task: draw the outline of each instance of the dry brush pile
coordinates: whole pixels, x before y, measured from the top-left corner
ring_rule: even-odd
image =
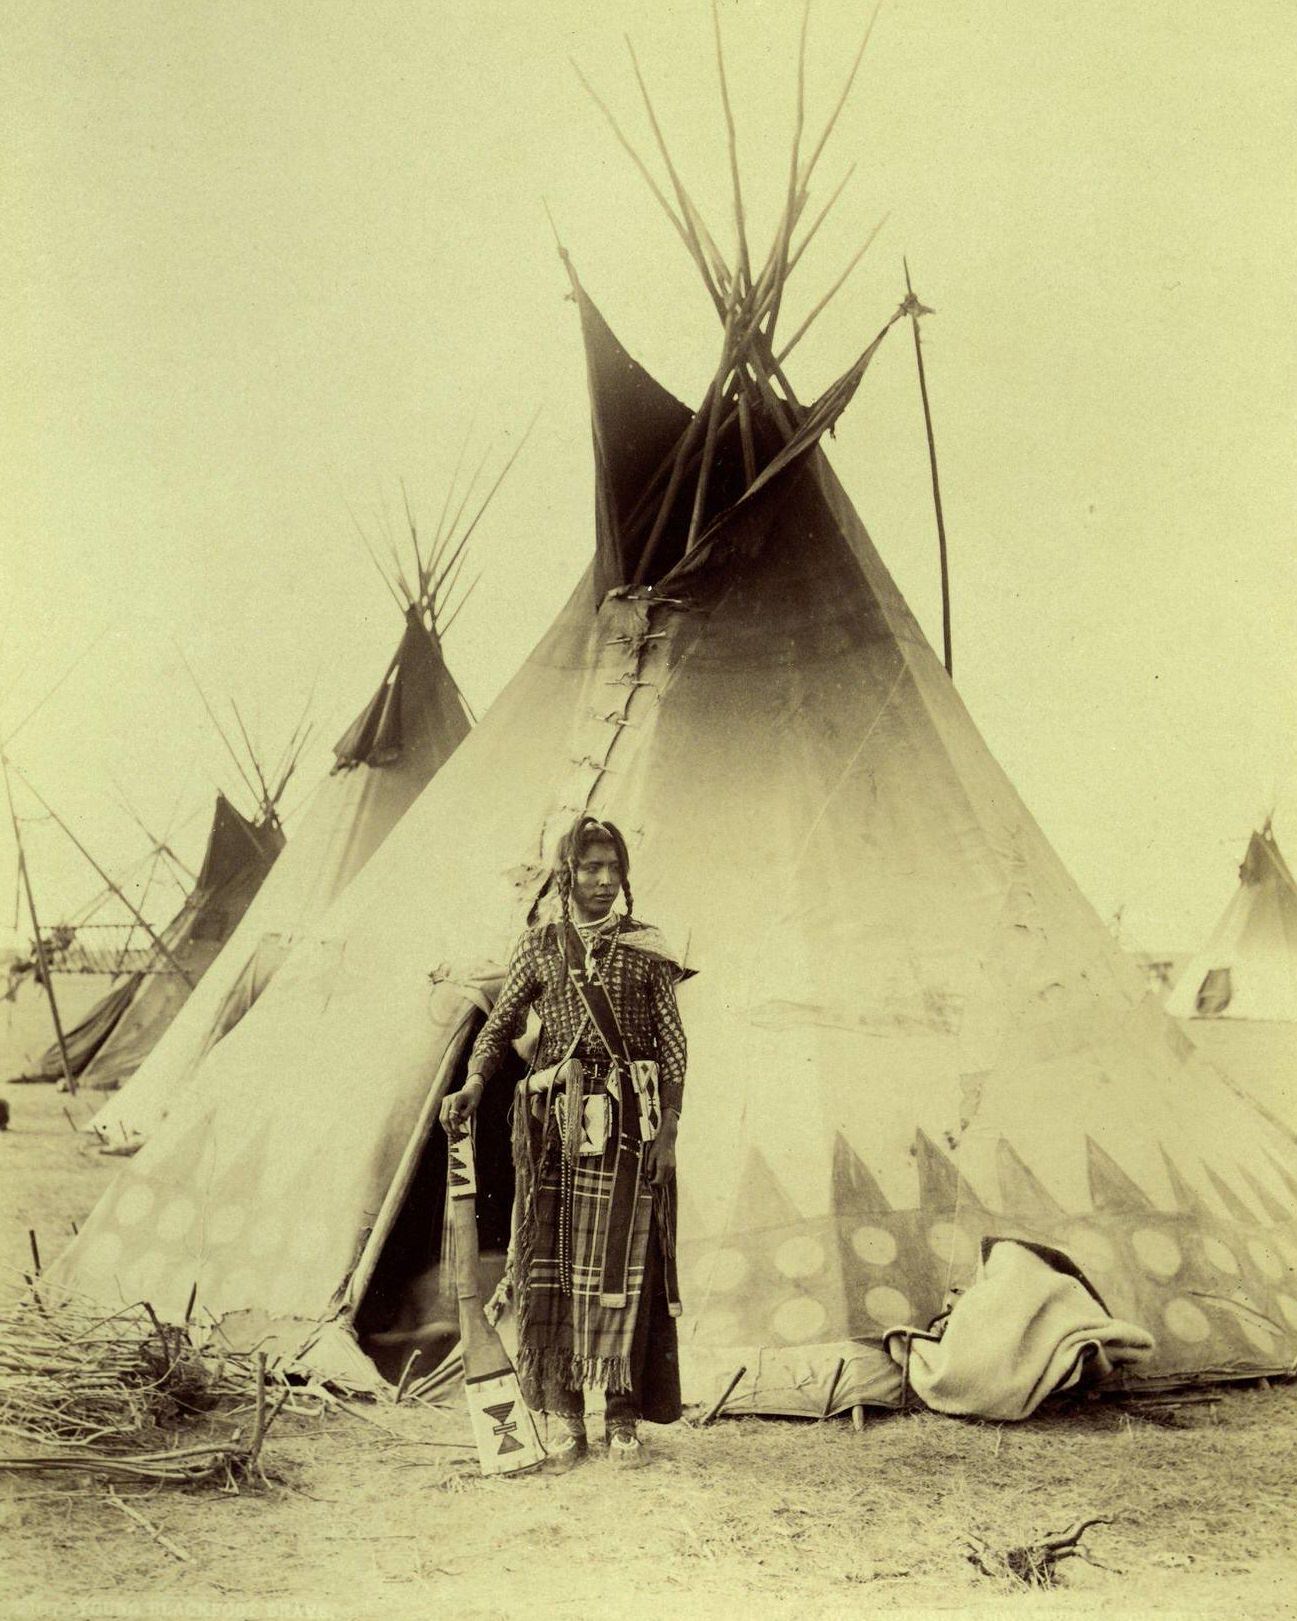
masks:
[[[286,1386],[271,1404],[265,1355],[237,1355],[193,1343],[187,1328],[167,1327],[147,1303],[135,1304],[108,1316],[76,1301],[48,1304],[35,1288],[0,1312],[0,1470],[30,1472],[70,1471],[115,1480],[184,1485],[217,1484],[230,1487],[246,1479],[263,1478],[260,1457],[265,1435],[289,1394]],[[241,1412],[251,1417],[232,1432],[185,1446],[176,1432],[187,1423]]]

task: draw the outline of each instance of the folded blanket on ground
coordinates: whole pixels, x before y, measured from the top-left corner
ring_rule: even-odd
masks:
[[[1009,1421],[1026,1419],[1050,1394],[1111,1375],[1117,1367],[1146,1361],[1154,1349],[1154,1339],[1143,1328],[1113,1318],[1095,1290],[1066,1254],[1016,1239],[986,1238],[977,1276],[951,1309],[940,1335],[904,1328],[890,1329],[884,1340],[889,1355],[903,1368],[908,1354],[910,1388],[930,1408],[948,1414]]]

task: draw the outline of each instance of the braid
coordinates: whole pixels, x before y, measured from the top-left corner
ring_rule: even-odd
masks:
[[[562,965],[564,982],[569,975],[567,942],[571,931],[570,898],[571,870],[565,862],[560,860],[555,869],[555,880],[560,900],[561,916],[558,944],[560,958]]]
[[[623,876],[622,888],[626,903],[626,915],[629,920],[633,915],[633,896],[628,876]],[[625,871],[624,865],[622,870]]]

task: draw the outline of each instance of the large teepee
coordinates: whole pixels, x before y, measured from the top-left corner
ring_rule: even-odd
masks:
[[[440,631],[454,618],[467,593],[451,601],[466,556],[465,547],[499,480],[466,528],[458,532],[467,494],[452,517],[453,484],[435,539],[425,558],[412,522],[413,578],[398,569],[389,582],[403,614],[401,638],[377,689],[334,748],[335,764],[299,816],[286,852],[200,986],[129,1085],[103,1108],[92,1124],[110,1144],[149,1135],[189,1083],[206,1053],[242,1019],[296,944],[309,936],[317,921],[372,856],[408,808],[468,734],[469,713],[442,656]]]
[[[682,1358],[687,1398],[714,1399],[742,1367],[732,1410],[815,1414],[897,1397],[899,1376],[880,1345],[886,1328],[928,1320],[970,1273],[983,1236],[1020,1234],[1068,1252],[1119,1315],[1157,1336],[1147,1378],[1178,1381],[1288,1369],[1297,1351],[1297,1148],[1198,1061],[1062,867],[988,750],[817,445],[858,385],[873,347],[813,406],[797,404],[772,337],[814,161],[802,164],[770,260],[729,274],[686,201],[677,215],[716,296],[728,337],[715,384],[696,413],[665,392],[624,351],[578,287],[594,425],[597,538],[592,566],[524,667],[327,917],[327,943],[297,951],[249,1018],[206,1057],[202,1080],[120,1175],[54,1274],[105,1303],[144,1296],[171,1317],[183,1314],[192,1292],[228,1338],[297,1350],[337,1375],[375,1380],[355,1336],[376,1279],[390,1278],[404,1234],[436,1225],[437,1102],[462,1074],[466,1049],[516,933],[540,902],[557,836],[584,809],[616,820],[631,840],[636,911],[663,928],[695,972],[680,990],[691,1055],[680,1149]],[[417,1221],[400,1219],[413,1188]]]
[[[1239,885],[1204,949],[1189,961],[1167,999],[1167,1011],[1180,1018],[1297,1022],[1297,886],[1283,858],[1269,823],[1252,835],[1239,870]]]

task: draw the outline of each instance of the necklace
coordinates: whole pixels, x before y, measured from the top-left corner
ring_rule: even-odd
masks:
[[[596,922],[590,923],[584,923],[574,920],[574,926],[581,937],[586,940],[597,939],[613,930],[618,921],[615,915],[610,913]]]
[[[621,918],[611,911],[602,918],[593,922],[583,923],[573,918],[573,924],[584,952],[586,979],[593,979],[596,975],[595,953],[606,939],[611,939],[614,949],[619,931]]]

